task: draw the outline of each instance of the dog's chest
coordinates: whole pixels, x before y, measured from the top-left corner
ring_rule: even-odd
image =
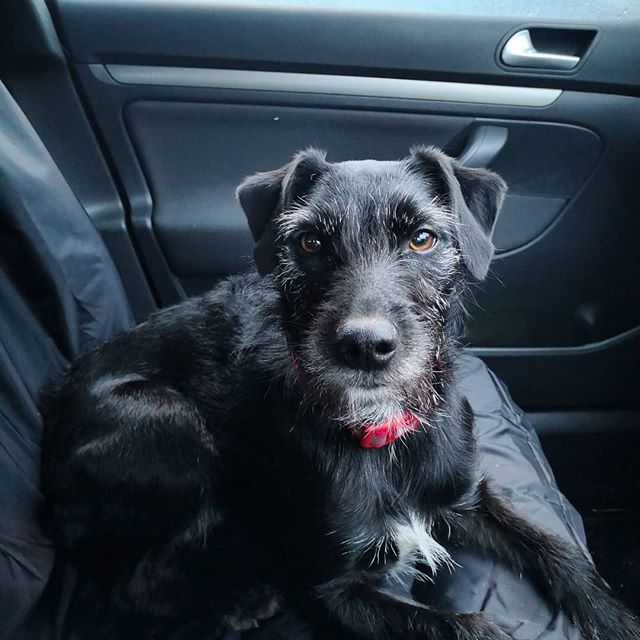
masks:
[[[419,567],[425,564],[431,574],[435,574],[442,566],[451,567],[452,560],[448,552],[432,535],[432,526],[430,521],[413,512],[403,516],[389,518],[385,525],[386,533],[373,536],[367,540],[364,534],[350,541],[353,550],[358,558],[359,568],[366,570],[385,570],[390,578],[400,580],[405,576],[426,577]]]

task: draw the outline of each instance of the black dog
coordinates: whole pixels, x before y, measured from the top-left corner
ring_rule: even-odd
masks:
[[[454,371],[464,295],[470,282],[485,278],[493,252],[490,236],[506,187],[501,179],[490,171],[466,168],[434,149],[419,148],[403,161],[328,163],[318,151],[301,152],[288,166],[247,179],[237,191],[256,242],[257,273],[228,279],[209,294],[158,314],[144,324],[75,361],[48,401],[43,483],[53,505],[58,538],[92,580],[95,600],[102,602],[119,627],[148,637],[199,637],[231,627],[240,628],[275,613],[281,594],[333,638],[401,638],[495,640],[508,635],[480,615],[435,610],[385,592],[388,579],[416,571],[418,561],[427,573],[451,562],[446,546],[476,546],[535,576],[552,604],[568,612],[588,640],[628,640],[640,638],[636,620],[608,594],[607,587],[581,552],[543,533],[512,512],[478,474],[470,408],[456,386]]]

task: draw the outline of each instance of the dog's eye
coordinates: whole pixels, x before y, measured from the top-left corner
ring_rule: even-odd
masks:
[[[410,250],[418,252],[424,252],[429,250],[436,244],[437,238],[431,231],[424,229],[420,229],[411,236],[408,243]]]
[[[320,235],[314,232],[305,232],[300,237],[300,245],[303,251],[310,254],[314,254],[319,252],[322,248],[322,241]]]

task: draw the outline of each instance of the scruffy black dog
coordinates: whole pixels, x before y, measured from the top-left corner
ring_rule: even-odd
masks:
[[[481,615],[435,610],[385,591],[389,579],[419,570],[429,572],[451,562],[447,549],[459,544],[479,547],[534,576],[552,604],[568,612],[588,640],[640,639],[640,630],[631,614],[611,597],[605,584],[581,552],[535,528],[510,510],[478,473],[469,406],[457,388],[454,373],[464,294],[471,281],[485,278],[493,252],[490,236],[506,188],[501,178],[487,170],[466,168],[432,148],[417,148],[404,161],[328,163],[320,151],[304,151],[283,168],[248,178],[237,191],[256,242],[258,272],[228,279],[209,294],[167,310],[74,362],[48,401],[42,482],[53,506],[57,539],[75,558],[119,627],[141,637],[198,637],[273,615],[281,596],[304,612],[328,637],[357,639],[494,640],[509,637]]]

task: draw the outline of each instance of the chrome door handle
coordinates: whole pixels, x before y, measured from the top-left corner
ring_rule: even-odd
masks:
[[[541,52],[536,50],[532,42],[529,30],[525,29],[518,32],[511,37],[504,46],[501,57],[504,64],[510,66],[554,70],[570,70],[577,66],[580,60],[579,56]]]

